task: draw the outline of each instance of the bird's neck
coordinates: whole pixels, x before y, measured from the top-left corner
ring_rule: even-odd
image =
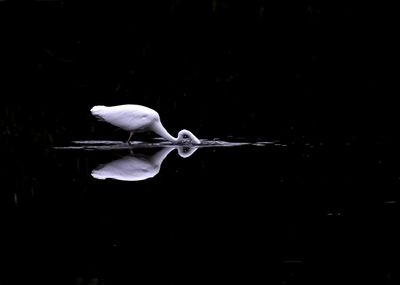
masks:
[[[178,139],[169,134],[169,132],[163,127],[161,123],[160,123],[153,125],[153,131],[165,139],[169,141],[174,142],[174,143],[178,141]]]

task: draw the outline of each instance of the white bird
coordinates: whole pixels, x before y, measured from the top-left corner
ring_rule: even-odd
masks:
[[[95,106],[89,111],[96,117],[122,129],[130,132],[130,134],[127,142],[129,142],[134,133],[152,131],[165,139],[174,143],[183,144],[201,144],[200,140],[195,135],[189,131],[184,129],[178,133],[178,137],[176,138],[169,134],[162,124],[158,113],[154,110],[141,105],[125,104],[127,105],[107,106]]]
[[[181,157],[186,158],[192,155],[196,151],[198,147],[175,146],[173,147],[167,147],[163,148],[154,154],[150,156],[139,154],[128,155],[121,158],[99,166],[90,173],[94,178],[102,180],[107,179],[112,179],[124,181],[139,181],[148,179],[153,177],[159,173],[162,163],[171,151],[177,148],[178,152]]]

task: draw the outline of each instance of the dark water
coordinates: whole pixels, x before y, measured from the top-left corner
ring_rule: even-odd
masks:
[[[19,148],[4,155],[2,163],[6,174],[1,193],[1,251],[2,267],[1,284],[26,284],[36,282],[44,284],[278,284],[340,283],[347,281],[357,284],[372,280],[377,284],[395,284],[397,277],[399,239],[397,218],[400,176],[391,166],[399,157],[400,151],[377,145],[372,158],[371,151],[360,146],[348,145],[301,144],[273,142],[229,144],[225,141],[209,141],[204,147],[175,146],[162,142],[139,142],[129,145],[116,141],[96,141],[86,140],[43,149]]]

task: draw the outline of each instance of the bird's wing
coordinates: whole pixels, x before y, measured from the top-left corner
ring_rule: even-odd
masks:
[[[103,119],[107,122],[118,127],[128,131],[139,132],[148,130],[153,122],[158,118],[158,114],[154,111],[150,109],[137,108],[134,104],[131,106],[124,106],[110,107],[105,109],[101,114]]]

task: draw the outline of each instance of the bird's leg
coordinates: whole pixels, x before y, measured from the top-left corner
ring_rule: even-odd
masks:
[[[128,144],[130,144],[130,140],[132,137],[134,133],[134,132],[131,131],[129,137],[127,141]]]

